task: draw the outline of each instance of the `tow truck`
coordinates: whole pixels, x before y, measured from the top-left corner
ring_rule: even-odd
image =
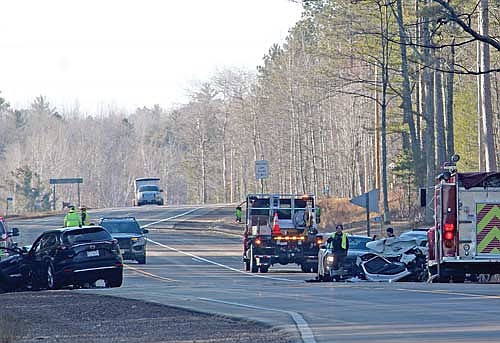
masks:
[[[500,274],[500,172],[476,172],[458,173],[456,164],[459,160],[459,155],[454,155],[450,162],[446,162],[441,173],[438,177],[434,192],[435,220],[434,226],[428,232],[429,251],[428,268],[430,276],[429,281],[448,282],[463,282],[469,276],[473,281],[481,275]]]
[[[290,263],[294,263],[300,266],[303,272],[318,272],[318,255],[319,247],[323,242],[323,237],[319,235],[316,225],[320,218],[316,217],[315,198],[312,194],[301,195],[281,194],[248,194],[246,198],[246,221],[243,238],[243,255],[244,269],[253,273],[259,272],[266,273],[271,265],[278,264],[286,265]]]

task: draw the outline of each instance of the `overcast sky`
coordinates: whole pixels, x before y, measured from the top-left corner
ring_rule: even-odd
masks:
[[[139,106],[151,106],[156,103],[168,108],[173,104],[185,101],[186,91],[196,80],[205,81],[217,68],[234,67],[254,70],[273,43],[283,43],[288,31],[300,18],[301,6],[288,0],[2,0],[0,27],[0,93],[15,107],[25,107],[38,95],[45,95],[51,103],[60,109],[73,107],[76,102],[84,112],[95,112],[107,106],[132,110]]]

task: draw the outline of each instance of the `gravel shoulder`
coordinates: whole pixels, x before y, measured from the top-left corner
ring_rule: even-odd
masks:
[[[24,292],[0,294],[0,301],[2,308],[0,331],[0,342],[36,342],[57,343],[138,342],[220,342],[259,343],[264,342],[291,343],[296,341],[286,333],[261,324],[226,317],[195,312],[158,304],[109,296],[85,294],[68,290],[56,291]],[[9,330],[14,331],[18,337],[9,339]]]

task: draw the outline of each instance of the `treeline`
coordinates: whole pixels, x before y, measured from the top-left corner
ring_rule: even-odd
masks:
[[[174,109],[140,108],[131,114],[110,111],[107,115],[81,114],[78,110],[61,112],[54,108],[41,95],[26,109],[13,109],[5,99],[0,106],[0,174],[2,178],[1,199],[14,195],[17,210],[34,210],[48,207],[51,202],[48,178],[83,177],[82,203],[91,207],[131,205],[133,178],[144,176],[160,176],[167,194],[167,203],[195,203],[240,202],[248,192],[261,192],[261,184],[255,177],[254,162],[261,159],[269,160],[270,176],[264,183],[264,192],[312,193],[337,197],[353,197],[374,188],[381,189],[386,221],[395,216],[416,216],[417,188],[432,186],[440,165],[453,153],[461,154],[460,170],[492,169],[491,158],[497,154],[499,101],[498,56],[495,37],[499,10],[496,3],[489,3],[489,31],[479,27],[478,17],[484,18],[484,2],[464,1],[457,8],[439,0],[389,1],[316,0],[303,2],[304,10],[302,20],[292,27],[284,45],[272,45],[255,72],[236,70],[220,70],[191,91],[189,102]],[[76,187],[58,187],[58,201],[76,201]],[[484,46],[493,46],[491,53]],[[478,39],[488,43],[478,45]]]

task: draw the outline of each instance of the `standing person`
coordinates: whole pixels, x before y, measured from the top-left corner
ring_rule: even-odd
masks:
[[[89,216],[87,212],[87,208],[84,206],[82,206],[81,209],[81,221],[82,225],[86,226],[91,224],[90,223]]]
[[[393,228],[392,227],[388,227],[386,230],[386,236],[387,238],[391,238],[395,237]]]
[[[76,214],[75,207],[73,206],[69,206],[69,210],[65,217],[64,218],[64,227],[82,226],[81,225],[81,217],[77,212]]]
[[[321,221],[321,209],[320,207],[316,205],[315,212],[316,222],[318,225]]]
[[[238,206],[236,209],[236,222],[241,223],[242,221],[242,210],[241,206]]]
[[[347,255],[349,247],[349,243],[347,235],[348,234],[343,232],[343,225],[339,223],[336,227],[336,232],[332,236],[328,238],[327,242],[328,242],[332,250],[333,256],[334,257],[332,275],[334,279],[338,280],[342,277],[344,272],[343,268],[345,259]]]

